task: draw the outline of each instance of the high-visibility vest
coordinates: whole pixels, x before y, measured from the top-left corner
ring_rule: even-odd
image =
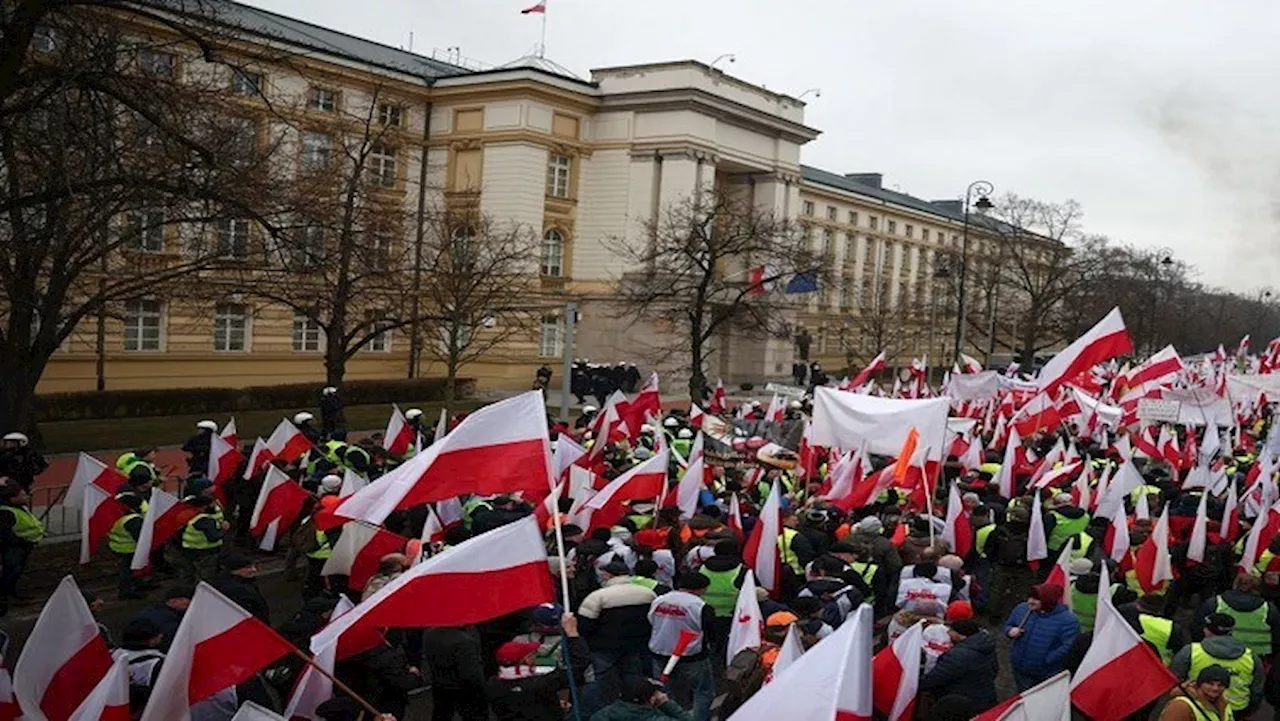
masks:
[[[698,571],[710,580],[710,585],[703,591],[702,598],[713,610],[716,616],[721,618],[732,617],[739,592],[734,583],[741,570],[741,565],[727,571],[710,571],[704,564]]]
[[[1171,620],[1156,616],[1145,614],[1139,614],[1138,618],[1142,631],[1140,635],[1143,639],[1151,643],[1156,649],[1160,656],[1162,661],[1166,666],[1170,664],[1173,658],[1172,651],[1167,647],[1173,632],[1173,624]]]
[[[372,461],[370,454],[363,447],[356,445],[350,445],[343,454],[342,459],[345,466],[352,467],[356,467],[357,463],[353,458],[353,454],[362,458],[364,466],[367,468]]]
[[[627,516],[634,523],[637,530],[644,530],[654,522],[654,517],[651,515],[638,514]]]
[[[1255,565],[1256,570],[1261,574],[1264,584],[1270,587],[1280,586],[1280,557],[1267,549],[1261,553],[1258,561]]]
[[[1256,659],[1252,651],[1248,650],[1241,656],[1235,659],[1222,659],[1212,655],[1204,649],[1202,643],[1191,643],[1189,678],[1196,679],[1202,671],[1212,665],[1223,666],[1231,675],[1231,683],[1225,694],[1231,708],[1236,711],[1243,710],[1249,705],[1253,675]]]
[[[1073,581],[1070,586],[1071,602],[1071,610],[1078,620],[1082,633],[1091,633],[1094,627],[1098,598],[1098,594],[1087,594],[1079,590]],[[1121,585],[1112,583],[1109,590],[1112,595]]]
[[[1084,559],[1088,554],[1094,540],[1087,532],[1081,532],[1075,536],[1075,543],[1070,555],[1072,560]]]
[[[1272,651],[1272,643],[1271,630],[1267,622],[1269,606],[1264,602],[1256,609],[1252,611],[1240,611],[1226,604],[1221,597],[1217,597],[1216,612],[1228,615],[1235,619],[1235,624],[1232,635],[1246,645],[1259,657],[1265,657],[1270,655]]]
[[[1161,492],[1158,487],[1147,484],[1143,484],[1134,489],[1131,493],[1130,496],[1131,501],[1136,504],[1138,500],[1142,495],[1153,496],[1158,496]]]
[[[326,532],[316,528],[315,533],[317,548],[305,554],[310,558],[318,560],[327,560],[332,556],[333,550],[332,545]]]
[[[979,473],[984,473],[989,474],[993,477],[999,474],[1002,465],[998,463],[982,463],[977,469]]]
[[[1177,696],[1171,699],[1170,703],[1180,703],[1190,708],[1196,721],[1234,721],[1234,715],[1232,709],[1228,706],[1225,710],[1225,715],[1220,717],[1216,713],[1205,704],[1198,701],[1194,701],[1187,696]]]
[[[130,513],[123,516],[112,525],[108,535],[108,546],[113,553],[122,554],[133,554],[137,547],[137,540],[126,530],[126,524],[132,520],[142,516],[138,513]]]
[[[651,578],[640,576],[633,576],[630,582],[636,585],[641,586],[650,590],[655,590],[658,584],[656,580]]]
[[[325,442],[323,450],[324,455],[327,459],[335,464],[341,463],[344,448],[347,444],[343,442],[335,440]]]
[[[145,515],[149,507],[149,504],[147,500],[142,498],[132,491],[123,491],[115,495],[116,500],[124,504],[124,496],[136,496],[139,500],[139,513]]]
[[[46,536],[46,529],[43,523],[27,509],[22,507],[4,505],[0,507],[0,511],[7,511],[14,516],[13,534],[20,539],[32,544],[38,543]]]
[[[793,571],[798,574],[803,574],[803,567],[793,549],[793,539],[799,534],[796,530],[788,528],[784,528],[778,538],[777,544],[781,554],[781,560],[783,564],[790,566]]]
[[[996,524],[990,523],[977,529],[975,536],[975,547],[980,557],[986,558],[985,546],[990,535],[996,528]]]
[[[1056,522],[1047,540],[1046,544],[1049,549],[1060,549],[1065,546],[1069,539],[1085,531],[1091,520],[1090,515],[1086,513],[1078,518],[1070,518],[1056,511],[1050,511]]]
[[[127,474],[126,469],[130,464],[139,460],[133,452],[126,452],[117,458],[115,465],[116,469],[126,473]]]
[[[873,581],[878,570],[878,565],[873,563],[853,562],[849,566],[861,577],[868,587],[873,589]],[[874,603],[874,593],[867,595],[865,601],[869,603]]]
[[[191,519],[185,526],[181,541],[183,548],[189,550],[208,550],[220,548],[222,544],[222,539],[210,540],[205,533],[196,528],[195,524],[203,518],[209,518],[216,521],[220,520],[217,515],[210,513],[202,513]]]
[[[463,513],[464,515],[463,524],[466,529],[470,530],[472,526],[474,513],[482,508],[492,510],[492,504],[487,500],[479,496],[474,496],[463,505]]]

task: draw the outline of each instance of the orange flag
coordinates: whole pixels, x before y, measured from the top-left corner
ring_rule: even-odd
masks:
[[[894,476],[897,481],[902,481],[905,477],[910,466],[918,445],[920,436],[916,428],[912,427],[906,438],[902,448],[897,458],[894,469]]]

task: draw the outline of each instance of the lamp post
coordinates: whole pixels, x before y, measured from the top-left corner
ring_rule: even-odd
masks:
[[[971,208],[976,208],[981,214],[994,207],[989,197],[994,191],[994,187],[989,181],[979,180],[970,184],[966,190],[964,204],[961,253],[959,270],[957,316],[953,360],[959,364],[964,342],[965,327],[967,262]]]

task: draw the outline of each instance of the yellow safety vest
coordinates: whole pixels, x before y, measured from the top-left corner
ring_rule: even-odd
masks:
[[[33,544],[39,543],[46,535],[46,528],[42,522],[26,508],[5,505],[0,507],[0,511],[7,511],[14,516],[13,534],[18,538],[28,543]]]
[[[326,560],[332,556],[333,549],[331,543],[328,538],[327,532],[316,529],[315,534],[317,545],[316,549],[306,554],[309,558],[319,560]]]
[[[1202,643],[1192,643],[1191,648],[1191,657],[1188,678],[1193,679],[1197,678],[1200,672],[1212,665],[1220,665],[1231,673],[1231,683],[1226,692],[1226,696],[1232,709],[1237,711],[1242,710],[1249,705],[1254,668],[1256,661],[1253,651],[1248,651],[1238,658],[1229,660],[1215,657],[1204,650]]]
[[[738,590],[734,583],[741,570],[741,565],[727,571],[711,571],[704,565],[698,570],[701,574],[709,579],[710,583],[701,596],[703,601],[710,606],[717,617],[724,618],[732,617],[736,606]]]
[[[1194,701],[1186,696],[1178,696],[1171,699],[1170,703],[1180,702],[1191,709],[1196,721],[1234,721],[1234,714],[1229,705],[1225,711],[1225,715],[1221,717],[1214,715],[1213,710],[1203,704]]]
[[[784,528],[777,541],[778,547],[781,553],[781,560],[783,564],[790,566],[793,571],[798,574],[803,574],[803,567],[798,557],[792,549],[792,542],[794,538],[798,533],[795,529]]]
[[[990,523],[977,529],[975,536],[975,547],[980,557],[986,558],[985,546],[990,535],[996,528],[995,523]]]
[[[1084,559],[1088,554],[1094,540],[1088,533],[1082,532],[1075,536],[1076,542],[1073,547],[1071,555],[1072,560]]]
[[[1173,632],[1173,624],[1172,620],[1146,614],[1139,614],[1138,618],[1142,630],[1141,637],[1151,643],[1156,649],[1160,656],[1163,663],[1167,666],[1171,663],[1173,656],[1172,652],[1168,649],[1168,644]]]
[[[1078,518],[1070,518],[1056,511],[1051,511],[1050,515],[1055,518],[1055,525],[1047,540],[1046,544],[1049,549],[1060,549],[1065,546],[1069,539],[1083,533],[1090,523],[1091,518],[1088,512]]]
[[[1257,609],[1247,612],[1235,609],[1227,604],[1219,597],[1216,604],[1216,612],[1228,615],[1235,619],[1236,624],[1231,634],[1246,645],[1259,657],[1268,657],[1272,651],[1271,631],[1267,623],[1269,604],[1264,602]]]
[[[874,590],[873,583],[875,576],[878,571],[878,565],[873,563],[855,562],[849,565],[862,579],[866,583],[868,587]],[[875,600],[874,593],[867,596],[864,600],[868,603],[874,603]]]
[[[220,548],[223,544],[222,539],[211,540],[202,532],[195,527],[196,522],[204,518],[210,518],[216,521],[220,521],[219,514],[203,513],[194,517],[186,524],[182,537],[182,548],[190,550],[208,550]]]
[[[108,544],[111,551],[118,554],[133,554],[137,547],[137,540],[126,530],[126,524],[132,520],[142,516],[138,513],[130,513],[123,516],[112,525],[108,535]]]

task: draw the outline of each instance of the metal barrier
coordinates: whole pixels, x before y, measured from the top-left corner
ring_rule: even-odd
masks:
[[[59,486],[37,486],[32,489],[30,507],[33,513],[45,523],[47,529],[46,542],[60,542],[76,540],[81,536],[82,516],[80,508],[64,505],[70,485]],[[174,493],[180,486],[180,479],[172,477],[161,480],[161,489]]]

